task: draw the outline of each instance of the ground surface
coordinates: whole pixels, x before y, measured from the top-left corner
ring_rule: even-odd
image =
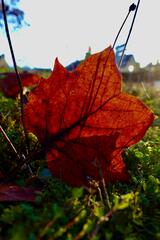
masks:
[[[72,188],[51,177],[47,170],[47,166],[44,155],[39,144],[36,144],[36,138],[30,134],[30,140],[32,148],[32,159],[31,164],[33,171],[37,174],[37,178],[31,178],[27,167],[21,166],[14,154],[4,139],[0,135],[0,171],[4,182],[4,175],[7,183],[10,183],[10,173],[15,174],[13,182],[21,186],[34,187],[40,190],[36,197],[35,202],[0,202],[0,239],[13,240],[61,239],[70,240],[86,239],[97,240],[109,240],[113,239],[120,240],[149,240],[160,239],[160,140],[160,123],[158,118],[150,128],[144,138],[136,145],[132,147],[125,152],[124,156],[131,178],[128,184],[119,183],[107,187],[107,191],[109,196],[110,206],[109,210],[107,195],[104,187],[96,184],[91,188],[86,189],[82,188]],[[0,119],[3,127],[19,152],[22,152],[24,148],[24,143],[22,131],[19,122],[18,104],[16,100],[10,99],[0,95]],[[127,89],[127,91],[139,96],[147,105],[151,107],[156,115],[160,118],[160,90],[154,89],[148,89],[149,99],[143,89],[138,88]]]

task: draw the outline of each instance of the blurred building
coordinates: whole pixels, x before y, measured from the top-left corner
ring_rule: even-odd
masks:
[[[88,50],[85,55],[85,58],[82,60],[77,60],[66,66],[66,68],[68,71],[72,71],[76,69],[84,59],[87,59],[90,55],[91,57],[91,47],[89,46]]]
[[[124,54],[121,64],[120,69],[122,73],[128,73],[139,72],[140,70],[140,64],[136,62],[133,54]],[[116,47],[116,60],[117,64],[120,62],[121,56],[123,52],[125,45],[123,44],[124,45],[120,45]]]
[[[156,64],[149,63],[151,64],[148,64],[145,68],[144,66],[144,70],[148,73],[149,78],[151,78],[155,80],[160,80],[160,64],[158,60]]]
[[[5,55],[3,54],[1,55],[0,56],[0,71],[3,69],[8,69],[9,67],[8,63],[6,62]]]

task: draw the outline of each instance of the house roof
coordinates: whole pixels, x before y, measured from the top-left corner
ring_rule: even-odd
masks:
[[[123,68],[127,66],[131,61],[134,63],[135,63],[135,60],[133,55],[131,54],[127,55],[124,55],[123,60],[122,58],[121,68]],[[122,56],[116,56],[116,61],[117,63],[120,61],[120,57]]]
[[[77,60],[73,62],[67,66],[66,67],[66,68],[68,71],[72,71],[82,62],[80,60]]]

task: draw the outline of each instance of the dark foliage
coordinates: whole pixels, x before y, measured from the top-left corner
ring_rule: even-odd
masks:
[[[24,19],[24,13],[20,8],[19,10],[18,3],[21,0],[8,0],[10,1],[5,1],[5,8],[7,16],[8,21],[13,28],[14,29],[20,28],[25,25],[26,25],[26,23]],[[0,5],[0,27],[3,28],[4,26],[3,15],[1,2]]]

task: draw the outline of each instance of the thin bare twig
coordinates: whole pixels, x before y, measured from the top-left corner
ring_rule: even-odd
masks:
[[[16,154],[17,158],[20,159],[20,157],[18,153],[18,152],[13,144],[9,138],[4,130],[0,124],[0,131],[2,134],[4,138],[10,146],[15,154]]]
[[[113,213],[114,212],[110,210],[108,213],[100,218],[97,223],[94,230],[89,234],[89,239],[94,239],[97,235],[100,230],[101,225],[106,222],[108,222],[111,217],[112,217]]]
[[[21,167],[21,165],[25,165],[26,164],[31,175],[32,176],[34,175],[32,170],[30,164],[27,163],[27,160],[24,154],[22,154],[20,155],[11,141],[4,130],[0,124],[0,132],[2,133],[3,137],[11,148],[15,154],[18,160],[20,161],[18,163]],[[13,175],[12,178],[14,175],[13,173]]]
[[[122,24],[116,37],[113,44],[112,48],[114,49],[115,45],[122,30],[124,25],[126,22],[130,14],[130,11],[129,11],[125,19]]]
[[[140,0],[138,0],[137,6],[135,12],[131,25],[131,27],[130,27],[128,35],[126,41],[124,45],[124,48],[119,62],[118,66],[120,67],[121,66],[124,55],[124,53],[125,51],[130,37],[134,24],[137,14],[140,2]]]
[[[19,158],[25,160],[26,163],[29,171],[32,177],[34,175],[32,171],[31,167],[29,163],[28,158],[30,158],[30,148],[28,136],[25,124],[24,114],[23,99],[23,87],[22,83],[18,70],[16,62],[15,54],[14,53],[10,36],[8,24],[7,19],[6,10],[4,0],[2,0],[2,9],[4,20],[5,29],[8,42],[10,50],[13,63],[17,79],[19,87],[20,97],[20,103],[21,121],[22,123],[25,140],[25,144],[26,156],[24,154],[20,155],[18,153],[11,142],[5,132],[5,134],[4,135],[4,130],[1,127],[1,133],[2,131],[3,130],[3,133],[2,133],[4,137],[8,143],[12,148],[16,154]]]
[[[121,66],[124,55],[124,53],[125,51],[130,37],[133,27],[137,14],[140,2],[140,0],[139,0],[137,6],[134,4],[131,5],[129,9],[129,12],[119,31],[116,37],[115,41],[113,45],[113,49],[115,45],[115,44],[122,29],[124,24],[128,17],[130,12],[135,10],[136,9],[132,22],[128,35],[126,41],[124,45],[124,47],[120,60],[118,64],[119,68]],[[143,81],[141,81],[141,84],[144,91],[148,99],[150,99],[150,96],[147,91],[144,85]]]
[[[105,182],[105,179],[104,179],[102,167],[100,161],[97,159],[96,158],[94,163],[95,165],[98,169],[101,180],[102,186],[103,186],[103,190],[105,195],[106,201],[106,205],[110,211],[111,207],[111,204],[109,198],[109,196]]]
[[[29,155],[29,151],[30,147],[29,146],[29,142],[27,132],[25,125],[24,116],[23,97],[23,87],[22,83],[18,70],[16,62],[15,55],[13,49],[11,40],[9,30],[7,21],[6,10],[4,2],[4,0],[2,0],[2,9],[4,20],[4,22],[6,34],[8,41],[9,46],[12,58],[15,71],[19,87],[20,97],[20,105],[21,117],[23,129],[25,138],[26,146],[26,151],[27,155]]]

